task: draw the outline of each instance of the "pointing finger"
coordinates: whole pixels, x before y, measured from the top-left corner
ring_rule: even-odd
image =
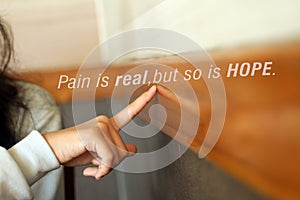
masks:
[[[116,127],[118,130],[124,126],[136,116],[146,105],[154,96],[156,93],[156,89],[157,89],[155,85],[153,85],[150,89],[137,98],[135,101],[130,104],[125,108],[115,115],[112,119],[116,126]]]

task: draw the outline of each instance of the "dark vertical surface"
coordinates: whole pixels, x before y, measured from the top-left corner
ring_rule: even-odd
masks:
[[[64,175],[65,191],[65,200],[73,200],[75,199],[75,195],[74,182],[75,184],[74,177],[74,168],[72,167],[64,167]]]
[[[73,176],[65,178],[66,188],[70,191],[66,191],[66,199],[75,199],[79,200],[92,199],[119,200],[154,200],[158,199],[171,200],[197,200],[201,199],[224,200],[239,199],[248,200],[259,200],[265,198],[243,184],[210,162],[204,159],[200,160],[193,152],[187,151],[182,157],[170,165],[162,169],[152,172],[139,174],[135,174],[113,171],[99,182],[92,178],[82,176],[83,167],[74,168],[74,173],[67,172],[66,176]],[[138,148],[140,152],[146,152],[152,149],[157,149],[163,146],[169,142],[170,138],[161,132],[150,139],[137,139],[128,137],[121,133],[122,137],[128,142],[137,144]],[[72,107],[69,103],[61,106],[65,127],[73,126]],[[102,114],[110,116],[109,110],[110,106],[109,101],[98,101],[96,105],[97,114]],[[83,121],[90,119],[94,116],[82,116]],[[75,183],[72,189],[72,183]],[[83,108],[84,110],[84,103],[82,103]]]

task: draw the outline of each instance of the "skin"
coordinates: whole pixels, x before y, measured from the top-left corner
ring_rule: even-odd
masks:
[[[156,86],[152,86],[151,88],[140,96],[132,103],[117,114],[111,118],[104,116],[99,116],[94,119],[79,125],[80,126],[73,127],[50,133],[43,134],[43,136],[53,151],[60,164],[68,166],[79,166],[91,163],[95,165],[95,167],[88,167],[83,172],[83,176],[90,176],[94,177],[98,180],[102,177],[106,175],[126,157],[134,155],[137,151],[136,145],[130,144],[125,144],[119,133],[120,129],[133,119],[155,95],[157,90]]]

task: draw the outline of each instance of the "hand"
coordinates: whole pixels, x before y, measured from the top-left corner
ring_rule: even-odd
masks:
[[[136,146],[132,144],[125,144],[119,134],[120,129],[124,126],[138,114],[153,97],[156,93],[156,86],[152,86],[148,91],[144,93],[128,106],[113,117],[109,118],[105,116],[99,116],[94,119],[77,126],[51,133],[48,133],[43,135],[55,154],[60,163],[69,166],[74,166],[85,165],[91,163],[98,167],[89,167],[84,170],[83,174],[86,176],[93,176],[98,180],[107,174],[124,159],[128,156],[134,155],[137,150]]]

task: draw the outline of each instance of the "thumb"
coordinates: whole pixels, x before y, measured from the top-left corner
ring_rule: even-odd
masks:
[[[133,144],[126,144],[127,151],[129,152],[128,156],[133,156],[137,151],[137,147]]]

